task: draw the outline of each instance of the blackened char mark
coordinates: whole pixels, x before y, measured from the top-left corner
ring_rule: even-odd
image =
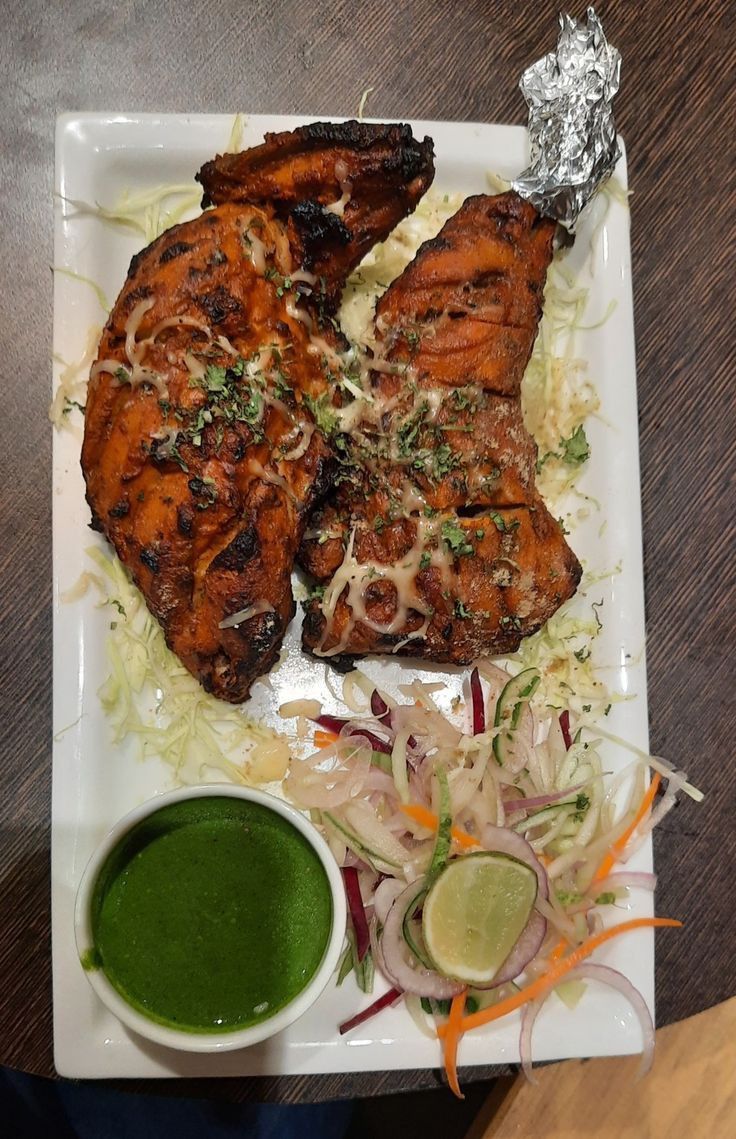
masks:
[[[266,135],[263,144],[241,153],[221,155],[203,166],[196,177],[204,189],[202,208],[227,201],[246,201],[252,204],[267,203],[279,213],[279,205],[293,206],[296,201],[317,197],[323,205],[333,200],[336,187],[335,161],[341,156],[348,161],[351,179],[358,188],[364,178],[371,180],[381,177],[388,182],[408,184],[417,179],[425,180],[424,190],[434,177],[432,139],[416,140],[407,124],[367,124],[352,120],[344,123],[315,123],[291,131]]]
[[[196,297],[197,302],[207,315],[212,325],[220,324],[230,316],[241,311],[242,305],[224,286],[219,286],[211,292]]]
[[[158,574],[160,567],[159,559],[155,550],[151,547],[143,547],[140,552],[140,561],[154,574]]]
[[[153,295],[153,289],[147,285],[141,285],[131,291],[124,297],[124,304],[128,312],[131,311],[140,301],[148,299]]]
[[[188,538],[192,536],[194,519],[194,513],[191,508],[183,504],[177,507],[177,529],[181,535]]]
[[[329,250],[347,246],[351,240],[351,234],[340,217],[322,207],[317,201],[307,200],[296,205],[291,213],[291,219],[299,234],[303,253],[303,267],[310,270],[318,258],[323,258],[328,255]]]
[[[226,547],[211,561],[211,568],[242,573],[246,565],[260,552],[260,541],[257,531],[253,525],[249,524],[246,528],[239,532],[230,544]]]
[[[403,179],[410,181],[422,172],[432,151],[432,141],[427,138],[421,143],[414,139],[411,127],[406,124],[371,124],[350,120],[343,123],[320,122],[306,125],[295,132],[304,149],[317,149],[340,146],[347,147],[357,151],[367,151],[383,142],[392,149],[383,163],[387,171],[397,170]],[[266,134],[266,142],[277,139],[278,135]]]
[[[125,517],[130,512],[130,502],[124,498],[118,501],[109,511],[109,516],[117,519]]]
[[[159,264],[164,264],[169,262],[180,256],[193,248],[193,244],[183,241],[178,241],[168,246],[162,253],[159,258]]]

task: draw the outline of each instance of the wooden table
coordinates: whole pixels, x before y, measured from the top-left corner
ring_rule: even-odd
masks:
[[[431,3],[259,0],[178,5],[171,0],[83,1],[2,3],[0,113],[2,220],[0,227],[0,327],[5,410],[0,417],[0,530],[2,534],[0,773],[0,1062],[31,1072],[52,1075],[49,891],[51,708],[50,378],[53,132],[55,115],[63,110],[262,111],[352,115],[365,88],[372,85],[369,115],[523,123],[526,109],[516,87],[520,71],[555,42],[556,3]],[[641,435],[652,747],[684,765],[708,796],[700,809],[686,802],[657,832],[658,910],[688,920],[683,933],[658,940],[657,1021],[667,1025],[736,993],[736,908],[733,903],[736,703],[734,699],[734,437],[734,284],[727,243],[733,240],[733,125],[736,109],[729,59],[733,60],[733,26],[719,0],[655,0],[648,4],[601,4],[606,32],[623,54],[623,90],[617,102],[618,125],[627,142],[631,186]],[[310,1099],[376,1093],[436,1083],[433,1072],[231,1082],[227,1095],[243,1098]],[[224,1094],[212,1082],[197,1091]]]

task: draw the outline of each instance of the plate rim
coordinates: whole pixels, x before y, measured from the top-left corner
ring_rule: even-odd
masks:
[[[57,671],[61,664],[57,650],[58,631],[60,627],[59,566],[57,562],[57,525],[59,521],[61,498],[54,492],[53,599],[54,633],[54,724],[52,818],[52,949],[54,960],[54,1053],[58,1074],[72,1077],[126,1075],[129,1071],[91,1070],[89,1064],[75,1065],[76,1049],[70,1049],[61,1029],[57,1037],[57,949],[63,917],[54,883],[54,871],[59,848],[58,831],[54,824],[55,807],[60,797],[61,770],[57,758],[58,749],[57,736],[62,726],[57,716]],[[116,123],[134,130],[141,127],[190,126],[195,122],[202,126],[215,121],[223,125],[233,117],[219,114],[82,112],[66,111],[56,118],[55,187],[59,186],[63,175],[66,149],[75,124],[106,130]],[[636,580],[642,617],[644,613],[643,553],[638,418],[626,426],[631,431],[636,445],[631,456],[632,468],[630,476],[637,489],[636,501],[631,509],[631,532],[638,547]],[[368,122],[407,122],[419,130],[456,128],[465,133],[472,130],[505,132],[518,138],[526,128],[513,124],[385,118],[364,120]],[[626,246],[619,251],[625,272],[626,313],[631,361],[630,375],[636,407],[636,379],[633,298],[631,284],[631,249],[627,226]],[[331,116],[247,114],[248,122],[280,122],[286,130],[296,121],[345,121],[345,117]],[[57,272],[54,287],[54,351],[58,342],[58,329],[70,290],[68,282]],[[644,704],[644,723],[647,728],[646,667],[642,649],[641,680],[637,682],[637,699]],[[63,213],[56,210],[54,226],[54,253],[56,266],[62,245]],[[640,939],[641,948],[649,955],[654,972],[653,933],[645,930]],[[374,1065],[370,1068],[336,1068],[329,1065],[312,1071],[383,1070],[386,1065]],[[58,474],[60,447],[54,430],[54,485]],[[626,152],[622,141],[622,160],[618,170],[626,183]],[[177,1073],[169,1071],[142,1071],[131,1074],[168,1076]],[[427,1067],[425,1060],[413,1064],[403,1063],[398,1067]],[[77,143],[85,144],[77,132]],[[515,1062],[512,1057],[498,1063]]]

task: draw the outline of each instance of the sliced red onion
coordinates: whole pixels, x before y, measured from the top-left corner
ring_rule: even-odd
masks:
[[[482,689],[479,672],[476,666],[472,671],[470,677],[470,686],[472,709],[472,721],[473,735],[477,735],[482,734],[485,730],[485,709]]]
[[[363,741],[356,740],[346,746],[344,740],[341,746],[333,744],[299,761],[295,760],[289,770],[287,783],[290,797],[301,807],[327,809],[343,804],[362,792],[371,769],[371,750]]]
[[[351,726],[347,733],[351,736],[355,736],[365,738],[370,744],[373,750],[388,755],[392,753],[392,745],[381,739],[368,729],[362,728],[355,726]]]
[[[369,924],[369,929],[370,947],[374,964],[376,968],[392,986],[396,987],[396,981],[391,975],[385,963],[383,953],[378,935],[378,923],[374,914]]]
[[[532,1033],[535,1021],[549,994],[545,995],[525,1005],[521,1011],[521,1023],[519,1043],[519,1048],[522,1071],[528,1082],[533,1085],[537,1085],[539,1081],[533,1074],[532,1061]]]
[[[390,708],[375,689],[371,697],[371,709],[373,716],[394,734],[396,730],[396,721],[395,710]],[[411,734],[407,740],[407,747],[413,751],[418,750],[418,744],[416,738]],[[411,757],[414,764],[418,761],[416,757]],[[424,758],[423,754],[419,759]]]
[[[511,800],[504,801],[504,807],[507,811],[522,810],[532,810],[550,805],[572,795],[574,795],[586,785],[582,782],[566,788],[560,791],[543,795],[536,798]]]
[[[390,755],[392,748],[390,744],[380,738],[368,729],[361,727],[353,721],[324,713],[316,717],[313,721],[323,728],[336,734],[341,735],[344,739],[345,735],[363,737],[370,743],[373,750]]]
[[[537,910],[533,910],[529,921],[514,945],[510,953],[489,985],[476,987],[495,988],[503,984],[516,979],[536,956],[541,948],[547,933],[547,922]]]
[[[385,1008],[395,1004],[397,1000],[404,995],[399,988],[391,988],[368,1007],[339,1026],[339,1034],[343,1035],[371,1018],[380,1012]]]
[[[358,871],[353,867],[343,867],[342,871],[350,915],[356,939],[356,950],[358,961],[362,961],[369,947],[369,932],[359,884]]]
[[[371,712],[376,719],[382,720],[386,717],[390,717],[390,710],[388,705],[383,699],[377,689],[373,689],[370,700]]]
[[[397,789],[392,777],[386,772],[376,767],[372,767],[367,776],[364,785],[364,790],[368,792],[380,792],[391,798],[398,799],[398,794]]]
[[[387,877],[380,882],[375,891],[373,900],[375,916],[380,924],[384,925],[393,904],[406,887],[404,883],[395,878]]]
[[[464,990],[464,985],[443,977],[438,973],[421,965],[411,966],[407,958],[408,951],[403,934],[403,923],[409,908],[414,904],[424,885],[424,879],[419,879],[407,886],[394,902],[387,916],[381,941],[381,945],[386,966],[390,975],[394,977],[399,988],[405,992],[439,1000],[451,998]]]
[[[487,850],[506,854],[528,865],[535,871],[538,881],[538,894],[546,901],[549,896],[549,885],[546,871],[528,842],[520,835],[513,831],[487,823],[483,829],[480,836],[482,846]]]
[[[565,744],[566,750],[570,750],[573,744],[570,728],[570,715],[569,710],[565,709],[559,716],[559,723]]]
[[[336,717],[332,715],[323,713],[314,718],[314,722],[325,729],[339,735],[343,728],[351,722],[344,718]]]
[[[636,1079],[642,1078],[650,1069],[653,1063],[655,1042],[655,1032],[651,1013],[644,998],[627,977],[615,969],[592,962],[584,962],[566,975],[566,980],[581,979],[595,980],[608,985],[623,995],[630,1003],[639,1021],[642,1032],[642,1049],[641,1060]]]
[[[654,1056],[655,1034],[651,1013],[642,995],[623,974],[613,968],[590,962],[583,962],[565,975],[562,981],[566,982],[574,980],[594,980],[610,986],[623,995],[630,1003],[639,1021],[642,1030],[643,1046],[637,1079],[643,1077],[651,1068]],[[520,1041],[520,1056],[523,1069],[527,1078],[531,1079],[532,1054],[531,1049],[531,1034],[534,1022],[542,1006],[553,989],[533,1003],[536,1007],[523,1017]]]
[[[625,849],[619,856],[618,861],[625,865],[645,842],[648,836],[676,804],[676,792],[670,784],[668,788],[653,808],[648,819],[640,824],[636,829],[635,836],[627,845]]]
[[[626,871],[612,873],[604,878],[593,883],[590,889],[596,896],[608,891],[624,888],[640,888],[654,891],[656,887],[657,877],[655,873]]]

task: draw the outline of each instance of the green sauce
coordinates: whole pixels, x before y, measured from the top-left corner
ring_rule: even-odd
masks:
[[[150,1019],[185,1031],[226,1032],[259,1023],[287,1004],[307,985],[321,963],[331,933],[332,905],[329,883],[321,862],[308,841],[281,816],[256,803],[224,796],[185,800],[163,808],[134,827],[109,856],[100,873],[92,897],[91,914],[94,948],[85,955],[84,967],[100,967],[126,1001]]]

